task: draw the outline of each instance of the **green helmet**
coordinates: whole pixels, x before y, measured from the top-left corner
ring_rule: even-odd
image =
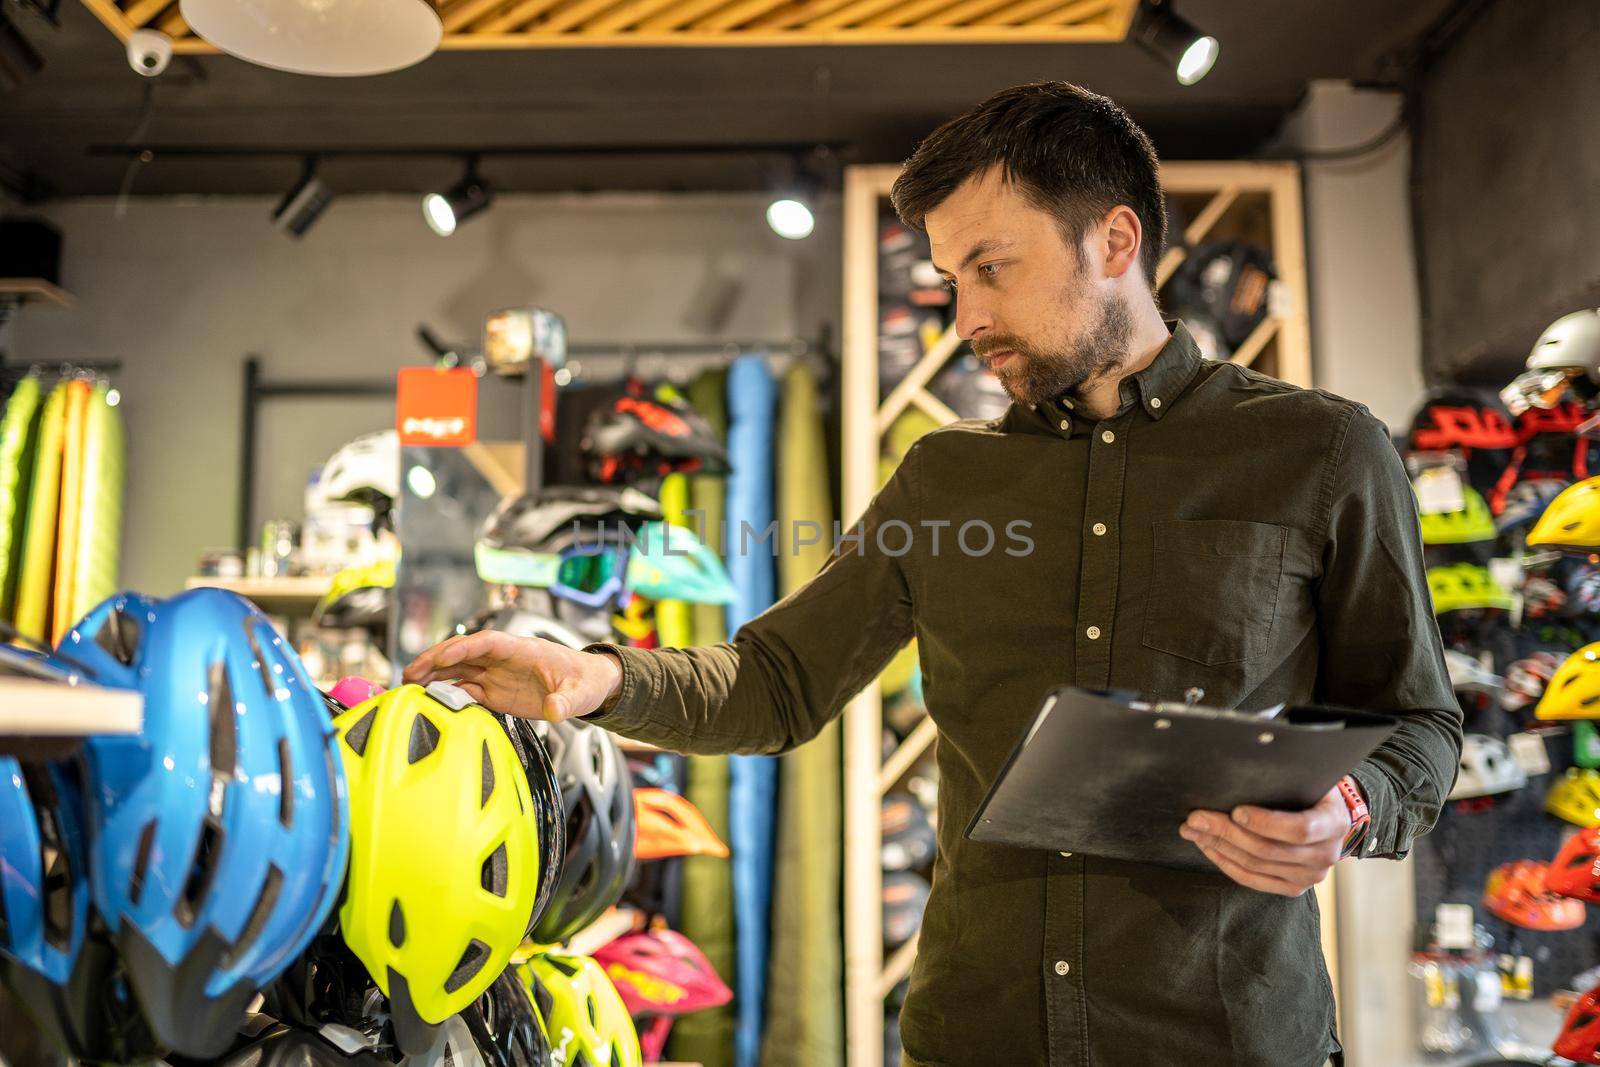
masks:
[[[1454,512],[1422,514],[1420,518],[1423,544],[1431,545],[1452,545],[1494,540],[1497,534],[1493,517],[1482,495],[1471,487],[1462,487],[1464,507]]]
[[[1471,609],[1490,609],[1509,610],[1513,605],[1513,596],[1494,581],[1485,567],[1472,564],[1458,564],[1431,568],[1426,572],[1435,615],[1451,611]]]

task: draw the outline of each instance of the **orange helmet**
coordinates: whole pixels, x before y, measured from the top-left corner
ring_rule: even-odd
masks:
[[[658,788],[635,788],[633,792],[637,832],[635,853],[638,860],[646,861],[679,856],[702,855],[727,858],[730,852],[706,819],[690,801],[674,793]]]
[[[1512,924],[1535,930],[1554,931],[1574,929],[1584,924],[1586,911],[1581,901],[1555,895],[1546,886],[1547,864],[1530,860],[1522,860],[1498,866],[1490,875],[1484,892],[1483,903],[1491,913]]]

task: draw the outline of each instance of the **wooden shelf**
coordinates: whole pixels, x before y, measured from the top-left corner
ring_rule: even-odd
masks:
[[[925,716],[884,763],[879,773],[878,784],[879,794],[886,794],[922,755],[937,737],[937,728],[930,716]]]
[[[72,295],[58,286],[44,279],[38,278],[0,278],[0,296],[18,297],[24,302],[34,301],[53,304],[62,307],[72,307],[76,301]]]
[[[331,576],[255,578],[225,578],[205,576],[195,576],[186,581],[186,588],[214,587],[232,591],[252,601],[268,614],[307,614],[328,591],[331,584]]]
[[[135,734],[143,726],[143,697],[137,691],[112,689],[90,684],[68,685],[29,678],[0,676],[0,738],[47,737],[78,737],[101,734]]]

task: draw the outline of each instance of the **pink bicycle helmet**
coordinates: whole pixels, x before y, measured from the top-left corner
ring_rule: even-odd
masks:
[[[655,1018],[638,1036],[646,1063],[660,1060],[674,1018],[728,1004],[733,994],[701,951],[688,938],[665,927],[624,935],[597,950],[595,957],[619,992],[630,1015],[638,1018],[645,1015]]]

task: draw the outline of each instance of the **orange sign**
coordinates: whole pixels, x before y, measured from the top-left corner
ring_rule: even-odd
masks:
[[[407,367],[398,372],[396,425],[402,446],[461,447],[472,444],[476,438],[477,378],[469,368]]]

